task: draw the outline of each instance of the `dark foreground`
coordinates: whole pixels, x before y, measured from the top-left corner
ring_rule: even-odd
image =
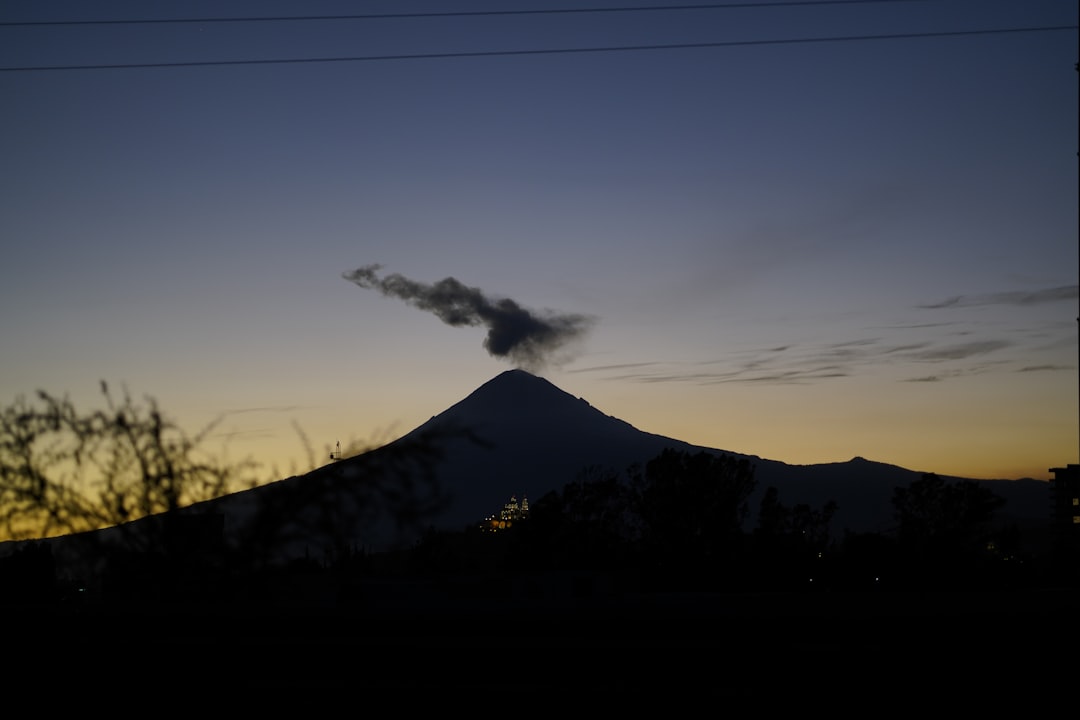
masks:
[[[224,691],[270,692],[306,688],[402,693],[401,698],[431,697],[477,699],[507,692],[551,698],[755,698],[764,706],[798,697],[819,708],[824,698],[871,698],[886,706],[919,698],[952,699],[968,708],[992,700],[1023,701],[1029,710],[1080,682],[1076,658],[1080,592],[1076,589],[951,592],[598,593],[587,597],[466,597],[426,588],[387,585],[329,601],[323,597],[256,603],[150,603],[137,601],[11,609],[6,636],[5,681],[16,684],[22,674],[61,687],[154,687],[166,693],[210,685]]]

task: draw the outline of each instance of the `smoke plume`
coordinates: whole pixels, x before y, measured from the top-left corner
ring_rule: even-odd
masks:
[[[574,341],[583,337],[592,324],[592,319],[583,315],[532,311],[507,298],[489,298],[479,289],[466,286],[451,276],[430,284],[420,283],[396,273],[379,278],[377,273],[382,266],[374,263],[343,274],[346,279],[363,288],[378,290],[385,296],[401,299],[415,307],[432,313],[445,323],[452,326],[484,326],[489,330],[483,344],[492,356],[508,360],[525,370],[540,370]]]

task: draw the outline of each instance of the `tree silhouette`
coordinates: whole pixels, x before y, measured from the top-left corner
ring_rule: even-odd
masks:
[[[724,560],[731,560],[739,548],[743,523],[748,514],[748,500],[755,487],[754,466],[747,460],[723,454],[718,455],[703,451],[693,454],[668,448],[646,463],[643,472],[632,477],[633,507],[640,525],[641,546],[646,562],[655,568],[673,571],[685,579],[695,575],[704,580],[720,571]]]
[[[927,473],[906,487],[895,487],[892,501],[895,517],[898,522],[898,537],[901,542],[914,547],[935,551],[968,543],[984,530],[996,511],[1004,505],[1005,500],[971,479],[948,483],[934,473]]]
[[[116,526],[146,516],[163,513],[254,485],[250,463],[225,464],[202,458],[196,450],[214,424],[192,437],[184,433],[176,424],[161,413],[153,399],[139,405],[126,394],[116,402],[105,383],[100,386],[107,407],[81,414],[70,400],[41,391],[37,395],[37,405],[20,397],[11,405],[0,409],[0,526],[10,539],[43,538]]]
[[[897,538],[900,550],[909,565],[908,572],[926,579],[960,581],[959,569],[968,570],[977,567],[980,556],[984,555],[995,512],[1005,504],[1005,500],[974,481],[966,480],[948,483],[934,473],[926,473],[906,487],[895,487],[892,502],[897,525]]]
[[[770,487],[765,491],[759,507],[758,524],[753,533],[753,557],[746,570],[755,583],[771,586],[798,587],[805,585],[823,564],[819,561],[830,545],[829,524],[837,509],[836,502],[830,501],[817,511],[807,504],[798,504],[790,508],[780,503],[778,488]]]
[[[631,514],[629,490],[616,471],[590,466],[581,470],[575,479],[558,491],[549,492],[531,505],[529,520],[516,524],[512,530],[514,541],[513,563],[519,567],[553,570],[611,570],[625,566],[634,542],[635,524]]]

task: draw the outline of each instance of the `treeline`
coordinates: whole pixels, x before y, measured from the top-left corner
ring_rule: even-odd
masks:
[[[591,468],[560,491],[548,494],[531,504],[529,516],[495,533],[478,526],[459,532],[431,531],[418,546],[398,556],[397,563],[412,573],[604,573],[620,577],[645,590],[861,590],[1017,588],[1077,583],[1076,557],[1052,551],[1037,554],[1026,545],[1019,527],[996,519],[1006,501],[975,481],[947,482],[935,474],[926,474],[907,486],[895,488],[892,498],[895,527],[889,533],[835,533],[830,525],[838,506],[785,505],[776,488],[766,488],[757,509],[748,502],[757,485],[750,461],[725,455],[667,450],[624,478]]]
[[[458,584],[463,577],[506,590],[530,578],[563,579],[585,589],[600,584],[631,591],[851,591],[1016,589],[1055,586],[1079,587],[1075,554],[1036,554],[1027,549],[1019,527],[995,519],[1006,501],[974,481],[947,482],[932,473],[893,491],[894,528],[890,533],[835,533],[830,525],[838,506],[786,505],[775,488],[766,488],[756,509],[749,504],[757,486],[751,461],[721,454],[667,450],[643,465],[630,468],[625,475],[588,467],[573,482],[532,502],[528,515],[495,532],[482,523],[459,531],[429,530],[417,543],[401,551],[372,553],[346,546],[332,555],[306,556],[280,566],[255,565],[224,547],[220,522],[197,522],[203,515],[162,526],[184,531],[172,542],[121,552],[113,551],[98,584],[106,597],[246,599],[256,603],[288,587],[322,587],[345,596],[370,581],[419,581]],[[85,578],[59,575],[48,542],[30,543],[0,561],[0,602],[68,602],[76,599]]]

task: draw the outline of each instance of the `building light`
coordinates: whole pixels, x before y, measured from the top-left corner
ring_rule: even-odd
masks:
[[[502,510],[496,515],[489,516],[483,523],[483,528],[493,531],[503,530],[512,526],[515,520],[528,518],[529,514],[528,498],[523,497],[520,503],[515,495],[512,495],[509,502],[505,503]]]

